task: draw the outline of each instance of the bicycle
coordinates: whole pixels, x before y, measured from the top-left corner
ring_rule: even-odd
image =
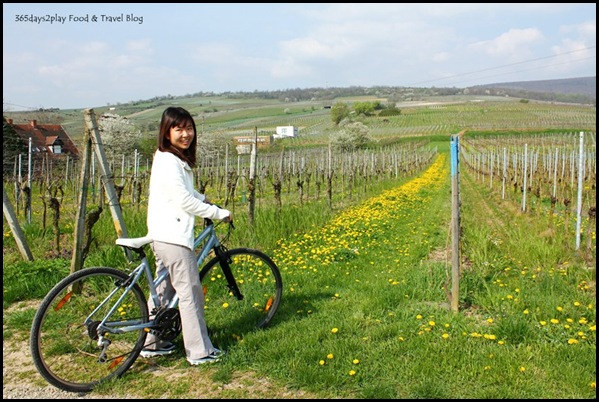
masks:
[[[148,332],[165,341],[173,341],[182,330],[176,295],[167,305],[160,305],[155,287],[168,277],[166,270],[155,278],[144,249],[153,239],[146,237],[134,238],[120,238],[115,241],[117,245],[131,250],[140,262],[130,273],[111,267],[89,267],[70,274],[53,287],[42,301],[33,320],[30,337],[30,346],[35,367],[50,384],[69,392],[88,392],[107,380],[120,377],[134,364],[144,346]],[[197,252],[198,268],[210,256],[199,272],[205,299],[205,318],[212,334],[228,326],[239,333],[267,327],[278,309],[282,294],[282,278],[278,267],[271,258],[259,250],[247,248],[226,249],[224,245],[234,227],[231,221],[226,234],[219,238],[212,220],[204,219],[205,227],[195,239],[194,248]],[[157,307],[149,312],[146,295],[147,291]]]

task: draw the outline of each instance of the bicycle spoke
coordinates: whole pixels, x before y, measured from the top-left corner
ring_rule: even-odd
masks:
[[[256,250],[239,248],[227,251],[225,255],[242,299],[238,299],[229,284],[217,257],[210,261],[202,270],[201,276],[205,297],[205,315],[207,324],[210,328],[213,337],[231,338],[256,329],[266,327],[276,312],[280,301],[282,289],[282,280],[278,269],[272,260],[264,254]]]
[[[88,392],[99,382],[112,377],[120,375],[132,365],[143,346],[146,334],[142,329],[119,334],[113,333],[97,333],[97,327],[125,289],[120,289],[105,305],[101,304],[109,293],[115,288],[115,281],[126,279],[126,275],[118,270],[107,268],[89,268],[71,275],[59,283],[46,297],[37,313],[32,326],[31,347],[34,362],[40,373],[52,384],[62,389],[74,392]],[[111,326],[133,321],[147,322],[148,318],[146,299],[139,287],[134,287],[126,296],[114,314],[117,321],[111,321]],[[98,344],[98,336],[104,336],[108,345],[105,349],[105,356],[101,354],[104,348]],[[89,315],[95,310],[94,316]]]

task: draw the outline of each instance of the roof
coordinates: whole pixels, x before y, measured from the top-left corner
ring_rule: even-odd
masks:
[[[52,145],[62,145],[62,154],[66,154],[75,157],[79,157],[79,151],[61,125],[53,124],[37,124],[37,120],[32,120],[26,124],[14,124],[11,119],[7,121],[15,130],[17,134],[24,140],[27,146],[30,137],[32,140],[32,152],[47,152],[52,153]]]

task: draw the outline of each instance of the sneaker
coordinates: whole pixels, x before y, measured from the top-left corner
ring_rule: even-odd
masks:
[[[169,355],[175,352],[177,346],[172,343],[169,343],[157,349],[145,348],[141,350],[140,356],[146,358],[158,356],[162,356]]]
[[[209,355],[202,358],[197,359],[193,359],[187,358],[188,362],[192,365],[201,365],[199,364],[218,362],[220,359],[224,354],[224,352],[218,349],[213,350]]]

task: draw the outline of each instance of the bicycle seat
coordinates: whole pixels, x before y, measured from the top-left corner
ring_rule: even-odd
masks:
[[[150,237],[146,236],[142,237],[136,238],[117,238],[116,240],[116,244],[120,246],[123,246],[135,249],[138,248],[142,247],[147,244],[151,243],[154,240]]]

